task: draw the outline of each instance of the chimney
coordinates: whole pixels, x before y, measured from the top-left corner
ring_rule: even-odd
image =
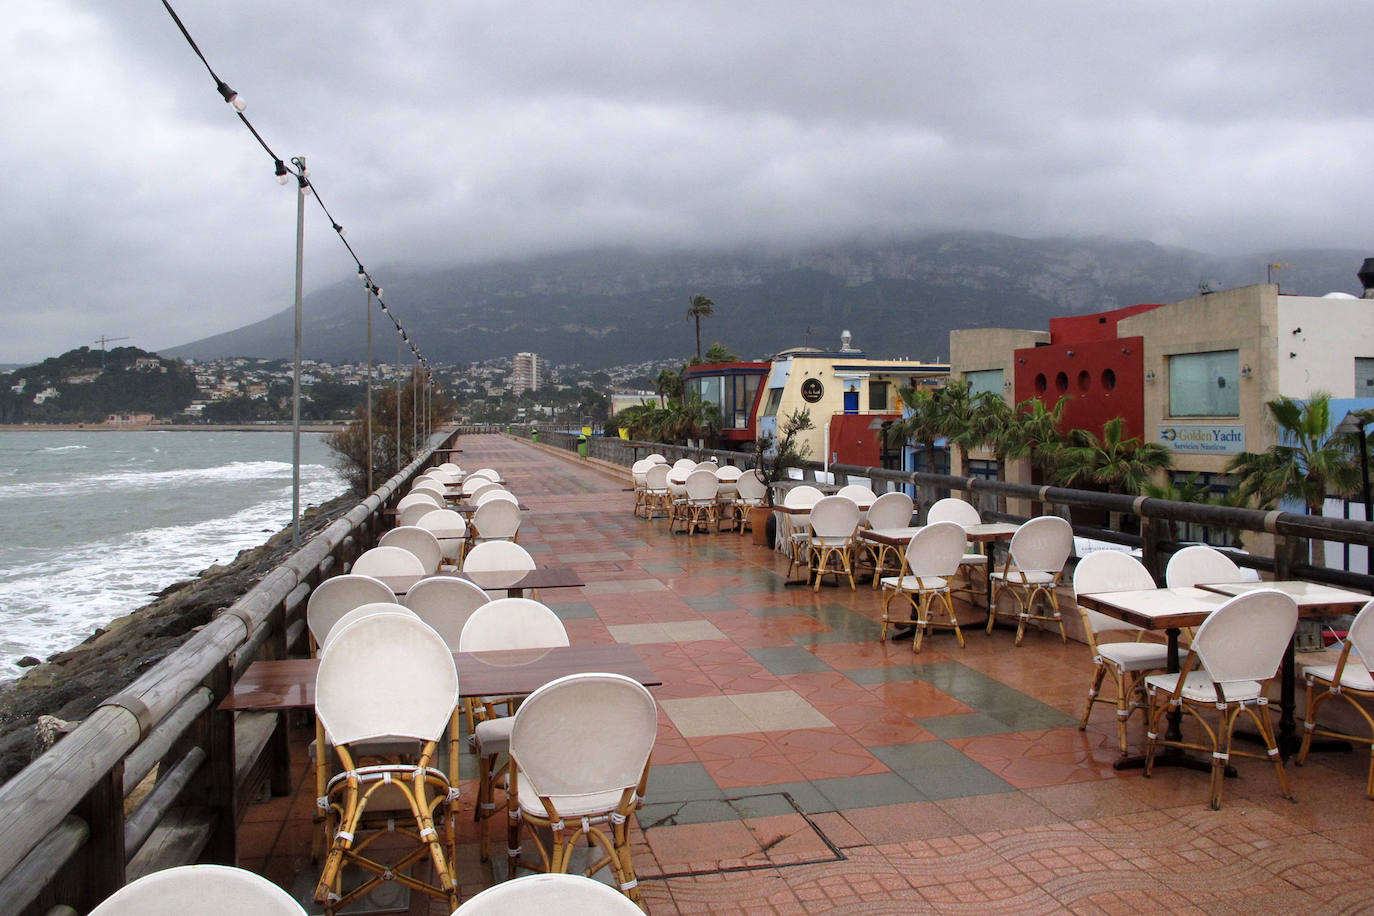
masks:
[[[1374,257],[1365,259],[1357,275],[1363,286],[1363,299],[1374,299]]]

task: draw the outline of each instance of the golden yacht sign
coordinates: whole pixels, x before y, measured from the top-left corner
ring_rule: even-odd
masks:
[[[1235,454],[1245,450],[1245,427],[1241,425],[1214,426],[1206,425],[1159,425],[1157,442],[1177,453],[1202,454]]]

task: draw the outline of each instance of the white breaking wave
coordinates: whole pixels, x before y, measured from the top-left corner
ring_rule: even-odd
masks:
[[[48,452],[63,452],[77,450],[83,450],[89,447],[85,445],[67,445],[69,446],[49,447],[41,448],[39,451],[47,453]]]
[[[213,467],[152,471],[123,471],[68,478],[58,481],[38,482],[0,486],[0,498],[79,494],[85,492],[108,492],[112,490],[135,489],[141,490],[159,487],[182,487],[190,484],[290,478],[292,473],[292,463],[273,461],[239,461]],[[336,478],[335,469],[322,465],[302,465],[302,477],[324,473]]]
[[[114,543],[107,541],[75,546],[62,554],[61,561],[45,560],[6,570],[0,589],[0,676],[20,674],[13,662],[26,653],[42,658],[80,643],[97,628],[150,602],[152,594],[179,580],[191,578],[212,564],[230,563],[240,550],[260,545],[273,533],[289,524],[291,503],[289,485],[270,498],[228,516],[186,525],[152,528],[134,532]],[[343,490],[339,477],[327,468],[312,466],[320,470],[302,481],[301,506],[323,503]],[[270,465],[274,462],[251,462],[255,465]]]

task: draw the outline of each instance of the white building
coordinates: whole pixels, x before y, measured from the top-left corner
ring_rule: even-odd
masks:
[[[509,387],[516,394],[538,390],[540,378],[540,361],[538,355],[532,352],[521,352],[514,355],[512,373]]]

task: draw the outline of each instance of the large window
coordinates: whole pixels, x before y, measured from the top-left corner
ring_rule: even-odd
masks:
[[[1238,350],[1227,350],[1169,356],[1169,414],[1174,417],[1206,416],[1211,417],[1239,417],[1239,367]]]
[[[761,412],[761,416],[776,416],[782,399],[784,388],[770,388],[763,408]]]
[[[763,376],[756,375],[746,375],[707,376],[688,380],[686,388],[689,395],[695,394],[718,408],[725,429],[748,429],[750,412]]]
[[[964,373],[964,378],[970,388],[969,394],[972,397],[986,391],[991,392],[999,396],[1003,396],[1004,380],[1004,370],[999,369],[983,370]]]
[[[871,380],[868,385],[869,391],[869,402],[868,409],[872,412],[885,412],[888,408],[888,383],[884,380]]]
[[[1366,357],[1355,357],[1355,384],[1354,397],[1360,398],[1374,396],[1374,358]]]

